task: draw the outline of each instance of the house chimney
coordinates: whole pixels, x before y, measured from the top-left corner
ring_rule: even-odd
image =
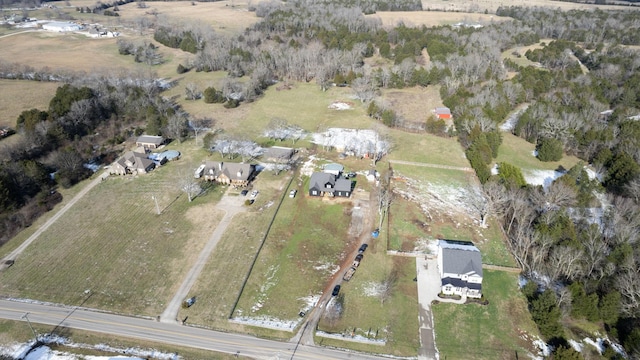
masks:
[[[220,162],[219,165],[219,170],[222,171],[223,163],[224,162]]]
[[[242,177],[242,172],[243,174],[242,170],[239,170],[237,173],[237,177],[240,178]]]

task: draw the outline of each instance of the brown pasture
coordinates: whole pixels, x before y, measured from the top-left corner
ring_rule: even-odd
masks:
[[[424,25],[429,27],[454,24],[459,22],[463,22],[471,24],[479,23],[480,24],[488,24],[494,21],[503,21],[511,19],[507,17],[500,17],[487,14],[460,12],[434,11],[414,11],[412,12],[379,12],[368,16],[374,18],[379,18],[382,22],[383,26],[388,27],[393,27],[401,23],[410,27],[416,27]]]
[[[445,1],[441,0],[422,0],[422,7],[426,10],[435,10],[452,12],[485,13],[495,13],[498,7],[503,6],[543,7],[558,9],[565,11],[575,9],[592,10],[596,9],[605,10],[622,10],[631,9],[636,10],[640,9],[639,7],[608,5],[600,5],[561,1],[543,0],[470,0],[449,0]]]
[[[40,82],[20,80],[0,80],[0,110],[0,127],[7,126],[15,128],[16,120],[21,112],[35,108],[42,110],[47,110],[50,100],[54,95],[59,84],[51,82]]]

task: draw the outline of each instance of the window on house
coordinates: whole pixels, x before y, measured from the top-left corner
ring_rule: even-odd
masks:
[[[317,191],[315,190],[313,190],[312,193],[312,195],[317,195]]]

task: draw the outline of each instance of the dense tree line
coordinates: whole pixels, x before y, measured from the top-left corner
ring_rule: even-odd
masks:
[[[33,220],[61,200],[60,194],[55,191],[56,186],[68,187],[89,176],[92,172],[84,165],[90,162],[111,163],[117,155],[112,145],[120,143],[134,134],[141,134],[140,124],[153,131],[152,125],[166,118],[164,127],[154,131],[173,138],[183,135],[186,128],[186,119],[175,105],[168,102],[159,96],[160,84],[149,74],[123,73],[121,78],[116,74],[87,76],[59,87],[46,110],[33,109],[22,112],[16,120],[16,129],[22,135],[19,140],[0,148],[0,238],[0,243],[4,243],[22,228],[30,225]]]

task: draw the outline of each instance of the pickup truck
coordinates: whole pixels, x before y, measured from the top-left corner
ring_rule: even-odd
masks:
[[[346,271],[343,277],[344,282],[345,281],[349,281],[352,278],[356,271],[356,267],[352,266]]]

